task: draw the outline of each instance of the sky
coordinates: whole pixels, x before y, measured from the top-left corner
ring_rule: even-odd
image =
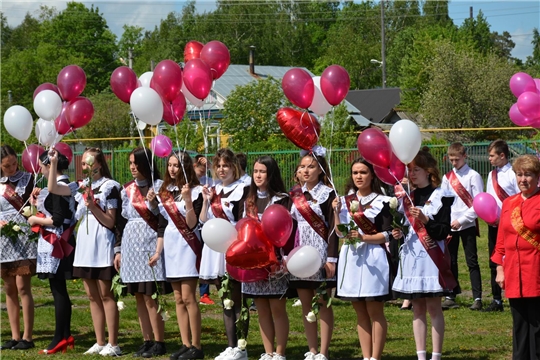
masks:
[[[533,28],[540,28],[540,0],[519,1],[509,0],[502,1],[492,0],[451,0],[449,7],[450,16],[456,25],[461,25],[469,15],[470,7],[473,7],[473,17],[476,17],[481,9],[491,27],[491,31],[503,32],[508,31],[516,45],[512,53],[513,56],[524,60],[532,54],[532,34]],[[120,38],[123,24],[140,26],[148,30],[153,30],[172,10],[180,13],[187,1],[177,0],[148,0],[144,1],[132,0],[96,0],[90,1],[78,0],[89,7],[92,3],[99,8],[112,32]],[[52,0],[37,1],[33,0],[0,0],[0,8],[6,17],[10,26],[16,26],[20,24],[27,12],[33,15],[37,15],[40,5],[54,6],[59,10],[66,9],[66,1]],[[210,11],[215,8],[215,1],[203,0],[197,0],[196,5],[199,12]]]

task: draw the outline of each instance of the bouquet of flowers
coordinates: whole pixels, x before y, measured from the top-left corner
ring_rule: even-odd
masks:
[[[124,310],[126,306],[124,302],[120,300],[121,298],[124,294],[124,289],[126,288],[126,284],[125,286],[122,281],[119,273],[118,273],[112,278],[111,291],[112,291],[116,301],[118,310],[120,311]]]
[[[311,308],[313,309],[306,316],[307,321],[311,323],[316,322],[318,313],[319,313],[321,304],[320,301],[321,299],[327,302],[327,307],[330,307],[332,304],[332,297],[330,297],[327,290],[327,286],[326,281],[323,281],[319,287],[316,291],[316,293],[312,299]]]
[[[398,229],[402,232],[404,236],[407,236],[409,229],[409,228],[406,224],[406,219],[404,215],[398,211],[397,210],[399,203],[396,197],[392,197],[388,202],[391,214],[393,218],[392,226],[394,229]]]
[[[39,237],[39,233],[32,231],[30,224],[26,222],[18,223],[10,219],[1,229],[1,234],[6,237],[10,239],[13,244],[17,242],[20,236],[25,235],[27,236],[27,242],[36,242]],[[29,214],[31,210],[28,210]],[[31,208],[27,207],[25,208]]]
[[[358,231],[358,227],[352,218],[348,224],[338,224],[337,226],[339,231],[345,236],[344,245],[350,245],[347,248],[347,252],[345,257],[345,261],[344,270],[345,271],[347,264],[347,257],[350,246],[354,246],[362,241],[362,239],[357,237],[351,237],[347,235],[353,230]],[[352,200],[350,206],[350,210],[354,215],[359,209],[360,205],[358,201]],[[343,282],[344,276],[341,281],[340,288],[341,288]]]
[[[246,306],[242,306],[239,318],[236,321],[236,331],[238,340],[237,347],[242,350],[246,348],[247,344],[246,338],[247,334],[244,334],[244,325],[248,321],[249,311]],[[223,299],[223,303],[224,309],[228,310],[232,310],[235,302],[231,299],[229,297],[232,291],[232,287],[231,278],[229,274],[225,273],[222,279],[221,286],[218,291],[218,295]]]

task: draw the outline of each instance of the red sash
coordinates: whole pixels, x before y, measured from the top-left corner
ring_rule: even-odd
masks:
[[[439,282],[443,289],[453,290],[458,285],[451,271],[450,264],[450,257],[445,255],[435,240],[432,239],[428,234],[424,224],[420,221],[416,221],[416,219],[411,216],[409,209],[414,206],[408,197],[404,197],[403,200],[404,204],[405,214],[417,235],[421,243],[428,254],[439,270]]]
[[[473,199],[471,195],[465,188],[461,183],[452,169],[446,175],[449,182],[453,189],[463,202],[470,208],[473,206]],[[476,234],[478,237],[480,236],[478,219],[476,217],[475,222],[476,230]]]
[[[133,206],[137,212],[143,219],[153,230],[157,232],[158,228],[158,217],[149,210],[145,203],[145,200],[134,180],[124,185],[127,195]]]
[[[0,184],[0,195],[4,197],[10,204],[13,208],[14,208],[20,213],[23,207],[25,202],[24,201],[9,184]]]
[[[230,220],[225,213],[222,206],[221,199],[221,194],[219,194],[215,193],[211,201],[211,205],[212,211],[215,217],[224,219],[230,222]],[[215,187],[214,190],[215,192]]]
[[[372,235],[378,232],[374,224],[365,216],[363,211],[359,210],[353,213],[350,208],[351,203],[353,200],[357,200],[356,194],[352,194],[345,196],[345,202],[350,215],[361,230],[366,234]]]
[[[54,258],[62,259],[69,256],[73,250],[73,246],[68,243],[69,239],[73,233],[75,225],[63,231],[62,235],[59,237],[54,233],[47,231],[42,226],[40,230],[42,238],[53,246],[53,250],[51,254]]]
[[[525,227],[522,216],[522,206],[523,202],[521,196],[515,198],[516,199],[510,208],[514,208],[511,214],[511,222],[512,226],[516,231],[520,237],[524,239],[540,253],[540,235],[535,233],[529,229]]]
[[[106,210],[102,209],[95,200],[93,196],[93,192],[91,189],[92,196],[92,200],[98,209],[102,211],[104,213],[106,213]],[[97,220],[100,225],[106,228],[111,231],[113,231],[114,230],[110,228],[105,225],[99,220],[97,216],[94,215],[95,219]],[[85,202],[88,196],[88,195],[85,191],[82,195]],[[90,210],[89,213],[92,213]],[[88,222],[88,219],[87,220]]]
[[[188,226],[185,218],[179,211],[174,200],[174,198],[170,192],[168,190],[161,196],[162,204],[167,213],[174,224],[186,241],[195,254],[196,256],[196,267],[198,272],[200,268],[200,264],[202,253],[202,245],[200,241],[192,230]]]
[[[497,179],[498,173],[496,168],[492,172],[492,183],[496,194],[502,203],[506,198],[508,198],[509,196],[505,191],[499,184]]]
[[[297,185],[291,190],[290,194],[294,204],[300,213],[303,217],[316,232],[316,233],[326,241],[328,241],[328,229],[326,225],[322,219],[312,210],[307,201],[302,191],[302,186]]]

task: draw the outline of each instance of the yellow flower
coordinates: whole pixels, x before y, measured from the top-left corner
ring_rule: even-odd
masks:
[[[237,343],[237,347],[241,350],[244,350],[245,349],[247,345],[247,341],[244,339],[239,339]]]
[[[21,227],[19,225],[15,225],[11,228],[16,232],[17,232],[21,231]]]
[[[36,208],[32,206],[27,206],[23,208],[22,215],[27,218],[31,216],[36,214]]]

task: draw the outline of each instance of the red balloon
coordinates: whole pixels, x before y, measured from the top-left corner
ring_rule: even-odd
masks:
[[[113,93],[122,101],[129,104],[130,99],[131,95],[135,89],[139,86],[137,76],[134,71],[130,68],[126,66],[122,66],[115,69],[111,75],[110,83]]]
[[[73,152],[71,148],[68,144],[60,142],[60,143],[55,144],[54,147],[58,152],[67,157],[67,158],[70,164],[71,163],[73,158]]]
[[[290,237],[293,229],[293,221],[290,213],[284,206],[277,204],[272,204],[264,212],[262,216],[261,223],[262,229],[265,235],[274,246],[280,247],[284,247]]]
[[[229,275],[234,279],[241,282],[246,283],[259,281],[268,279],[269,272],[267,268],[255,269],[251,269],[249,270],[243,269],[226,264],[226,270]]]
[[[70,102],[66,111],[66,118],[71,126],[75,129],[82,127],[90,122],[94,114],[94,108],[92,102],[88,98],[82,97],[78,97]]]
[[[55,92],[59,95],[60,95],[59,89],[58,88],[55,84],[49,83],[48,82],[40,85],[36,88],[33,94],[33,98],[34,100],[38,93],[44,90],[51,90]]]
[[[403,178],[405,174],[406,167],[392,152],[391,163],[389,168],[384,168],[374,165],[374,171],[376,175],[380,180],[389,185],[394,185],[400,182]]]
[[[310,150],[318,141],[320,133],[320,125],[315,117],[306,111],[300,111],[287,107],[285,107],[278,110],[277,115],[277,120],[280,127],[286,137],[298,147],[305,150]]]
[[[363,158],[372,164],[384,168],[389,168],[391,163],[392,154],[392,150],[390,142],[387,136],[378,128],[370,128],[364,131],[358,136],[357,144],[359,151]]]
[[[183,80],[186,87],[192,95],[201,100],[204,100],[208,95],[211,89],[212,85],[212,75],[209,66],[205,62],[200,59],[193,59],[186,63],[183,72]]]
[[[26,171],[32,173],[36,173],[40,172],[39,157],[45,150],[44,148],[40,146],[35,144],[30,144],[22,153],[22,165]]]
[[[57,78],[57,82],[60,94],[65,101],[70,101],[76,98],[83,92],[86,85],[86,76],[84,70],[80,67],[76,65],[68,65],[62,69],[59,73]]]
[[[239,228],[237,225],[238,233],[238,238],[229,247],[226,253],[226,260],[229,265],[244,269],[251,269],[262,268],[270,265],[277,264],[277,259],[274,252],[274,248],[270,242],[265,236],[260,223],[256,220],[248,217],[246,221],[242,221]]]
[[[287,71],[282,79],[282,88],[287,98],[295,105],[306,110],[310,106],[313,101],[315,86],[311,75],[305,70],[298,68],[294,68]]]
[[[320,84],[322,93],[326,99],[331,105],[335,106],[341,103],[345,99],[350,87],[350,78],[346,69],[338,65],[331,65],[325,69],[321,75]]]
[[[170,103],[163,101],[163,118],[169,125],[173,126],[181,122],[185,114],[186,108],[186,100],[184,95],[181,91],[180,94],[174,100],[172,103]]]
[[[62,110],[59,116],[54,120],[56,131],[57,129],[58,134],[63,135],[64,135],[72,131],[73,129],[66,117],[66,112],[69,105],[69,103],[65,101],[64,101],[62,106]]]
[[[154,70],[150,83],[150,87],[157,91],[160,96],[167,102],[172,102],[177,98],[181,91],[182,85],[182,69],[177,63],[171,60],[164,60],[159,62]]]
[[[201,51],[204,46],[205,45],[200,42],[196,41],[193,40],[188,42],[185,46],[184,51],[184,63],[186,63],[191,60],[200,58]]]
[[[212,76],[214,80],[219,79],[226,71],[230,64],[230,54],[228,49],[225,44],[219,41],[215,40],[205,44],[200,53],[200,59],[204,61],[208,65],[211,70]]]

